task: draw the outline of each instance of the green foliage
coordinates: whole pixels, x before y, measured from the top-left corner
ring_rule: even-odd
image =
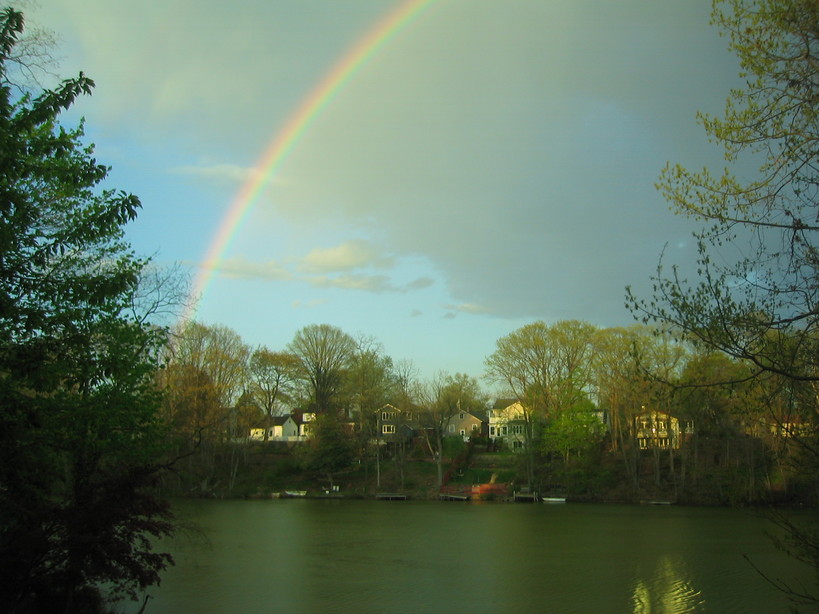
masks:
[[[587,406],[582,406],[564,411],[548,421],[542,433],[542,447],[545,454],[556,450],[568,463],[570,455],[580,456],[589,451],[599,446],[604,430],[604,425],[595,413]]]
[[[82,126],[71,131],[61,126],[57,118],[81,94],[89,94],[94,83],[83,74],[35,97],[13,98],[6,77],[6,61],[23,29],[22,15],[7,8],[0,16],[0,160],[0,511],[0,603],[10,612],[49,611],[80,612],[99,604],[97,587],[106,583],[117,596],[130,596],[159,580],[158,572],[171,562],[170,555],[152,552],[150,538],[169,534],[173,530],[168,505],[149,494],[159,472],[156,463],[164,432],[156,413],[159,399],[152,384],[162,332],[123,314],[132,313],[143,261],[135,257],[123,241],[122,226],[135,217],[140,204],[136,196],[97,188],[109,171],[92,158],[92,148],[82,145]]]
[[[778,461],[790,455],[787,449],[797,445],[805,454],[819,459],[819,450],[812,439],[794,431],[814,430],[818,410],[815,389],[819,376],[819,249],[817,144],[819,140],[819,9],[816,0],[715,0],[711,19],[730,40],[730,46],[739,60],[746,86],[731,91],[722,118],[700,115],[700,121],[711,139],[723,147],[725,159],[732,166],[719,173],[696,171],[668,164],[657,186],[677,211],[702,222],[704,229],[696,235],[699,252],[697,280],[689,284],[674,268],[669,276],[659,267],[654,283],[654,297],[646,302],[629,294],[629,306],[639,318],[673,326],[702,347],[740,359],[749,370],[738,381],[756,380],[758,406],[767,410],[768,418],[761,425],[789,433],[786,444],[771,442],[771,448],[782,447]],[[797,546],[789,550],[799,559],[806,550],[819,551],[815,530],[792,532]],[[754,491],[753,463],[745,463],[747,491]],[[798,603],[819,604],[819,596],[792,593]],[[756,173],[748,173],[749,164],[756,166]],[[815,556],[807,562],[818,565]]]
[[[333,477],[335,473],[350,466],[354,459],[353,441],[349,433],[345,432],[344,426],[334,414],[319,414],[310,424],[310,438],[299,450],[302,466],[306,469],[326,476],[331,486],[333,485]]]

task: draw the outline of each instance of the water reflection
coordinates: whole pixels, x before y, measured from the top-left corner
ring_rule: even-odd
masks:
[[[632,597],[633,610],[634,614],[679,614],[700,612],[705,611],[705,600],[701,591],[696,588],[692,581],[692,576],[683,560],[666,555],[661,557],[658,561],[656,569],[649,575],[643,576],[639,573],[635,581]]]
[[[181,542],[172,544],[178,565],[165,574],[161,588],[151,590],[150,614],[202,613],[207,614],[267,614],[271,612],[339,614],[412,614],[441,611],[476,614],[519,614],[525,612],[699,613],[707,610],[724,614],[782,611],[783,597],[759,578],[741,556],[747,552],[759,563],[796,579],[796,569],[763,535],[763,521],[734,511],[636,506],[453,505],[435,502],[404,502],[284,500],[197,502],[194,514],[211,539],[211,548],[202,550]],[[195,504],[180,502],[182,509]]]

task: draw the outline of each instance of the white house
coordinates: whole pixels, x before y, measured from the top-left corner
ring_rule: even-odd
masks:
[[[493,407],[487,411],[489,434],[489,438],[496,441],[502,442],[514,449],[523,448],[525,440],[525,410],[521,403],[513,399],[497,399]]]
[[[292,416],[279,416],[273,417],[268,432],[268,441],[299,441],[303,439],[300,435],[300,425],[296,423]],[[252,428],[250,431],[250,439],[254,441],[264,441],[265,437],[265,428]]]

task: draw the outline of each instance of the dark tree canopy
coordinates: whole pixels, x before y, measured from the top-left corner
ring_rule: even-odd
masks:
[[[94,83],[82,74],[34,97],[16,95],[6,76],[8,62],[23,31],[23,15],[8,8],[0,12],[0,511],[0,604],[8,612],[91,612],[100,607],[99,585],[108,585],[115,595],[136,596],[136,591],[158,582],[158,572],[170,562],[169,555],[152,552],[149,539],[172,531],[169,507],[149,493],[158,471],[153,459],[158,457],[163,432],[157,417],[158,398],[153,383],[160,332],[132,316],[139,278],[146,263],[133,255],[123,238],[123,225],[134,218],[141,204],[133,194],[99,189],[109,170],[92,157],[92,148],[82,144],[83,128],[66,129],[58,118],[80,95],[90,93]]]

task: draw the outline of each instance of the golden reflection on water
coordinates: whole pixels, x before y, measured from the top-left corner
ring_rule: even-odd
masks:
[[[660,558],[653,573],[645,576],[638,570],[632,594],[633,614],[679,614],[705,611],[705,600],[700,591],[690,581],[690,576],[683,561],[666,555]]]

